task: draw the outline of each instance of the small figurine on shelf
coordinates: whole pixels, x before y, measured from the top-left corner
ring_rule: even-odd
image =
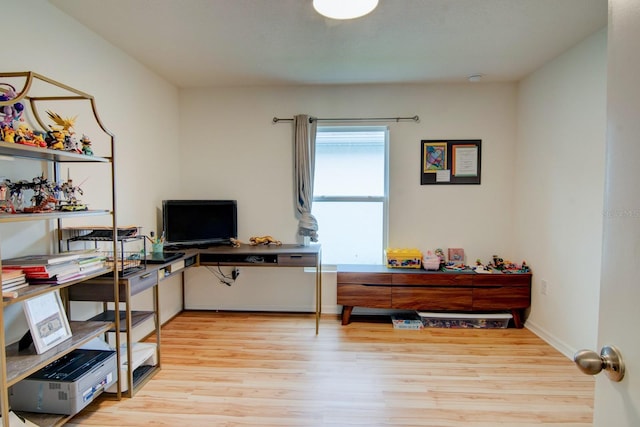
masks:
[[[6,142],[13,143],[15,142],[15,130],[10,126],[6,124],[2,126],[2,129],[0,129],[0,139]]]
[[[53,131],[61,131],[65,137],[70,135],[74,133],[72,129],[78,116],[63,118],[58,114],[48,110],[46,112],[50,119],[54,121],[57,126],[49,125]]]
[[[49,132],[48,145],[50,149],[59,150],[64,150],[65,137],[63,133],[59,130],[53,130]]]
[[[80,148],[79,149],[79,144],[74,134],[70,134],[72,135],[65,137],[64,144],[64,151],[76,153],[81,154],[82,152]]]
[[[277,240],[270,236],[263,236],[261,237],[250,237],[250,242],[249,244],[253,246],[260,245],[269,245],[273,243],[277,246],[283,245],[281,241]]]
[[[440,268],[442,268],[446,265],[446,261],[443,249],[439,248],[438,247],[435,251],[435,255],[440,259]]]
[[[0,106],[0,115],[1,119],[0,123],[9,127],[13,126],[14,122],[19,122],[22,118],[22,114],[25,106],[19,102],[16,103],[9,105]],[[0,83],[0,86],[6,86],[8,89],[0,89],[0,101],[9,101],[17,96],[15,89],[13,86],[7,83]]]
[[[46,148],[47,146],[44,136],[41,132],[34,132],[33,141],[34,145],[35,145],[42,148]]]
[[[15,143],[32,146],[38,145],[33,141],[34,137],[34,133],[28,125],[24,123],[20,123],[18,127],[15,132],[15,137],[14,139]]]
[[[83,134],[81,139],[82,149],[82,153],[89,156],[93,156],[94,155],[91,144],[91,139],[85,134]]]
[[[60,211],[76,211],[87,210],[87,206],[81,203],[76,197],[76,193],[83,195],[82,189],[78,186],[74,186],[72,181],[69,177],[66,182],[64,182],[60,188],[63,193],[66,202],[60,206]]]
[[[48,110],[46,112],[50,119],[53,120],[56,125],[48,125],[51,129],[50,133],[52,136],[52,142],[49,148],[74,152],[78,152],[76,145],[71,138],[75,133],[72,129],[78,116],[63,118],[58,114]]]
[[[476,261],[475,265],[473,268],[473,270],[477,273],[491,273],[491,271],[483,265],[480,259],[478,258]]]
[[[494,255],[493,254],[491,267],[497,270],[503,270],[505,267],[504,260],[500,257],[496,255]]]

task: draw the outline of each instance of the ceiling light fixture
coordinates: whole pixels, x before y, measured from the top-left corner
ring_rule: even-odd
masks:
[[[368,14],[376,8],[378,4],[378,0],[313,0],[313,7],[318,13],[326,17],[339,20],[347,20],[361,17]]]

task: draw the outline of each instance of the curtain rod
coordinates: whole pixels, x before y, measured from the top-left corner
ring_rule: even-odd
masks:
[[[343,122],[364,121],[394,121],[398,122],[402,120],[410,120],[415,122],[419,122],[419,117],[420,116],[416,115],[411,117],[398,117],[376,118],[310,118],[308,122],[317,121],[339,121]],[[295,119],[291,118],[281,118],[273,117],[273,123],[286,122],[291,122]]]

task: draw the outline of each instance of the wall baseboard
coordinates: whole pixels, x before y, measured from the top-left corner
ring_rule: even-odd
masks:
[[[214,311],[218,310],[223,311],[236,311],[259,312],[271,312],[311,313],[315,313],[315,306],[310,307],[305,305],[286,305],[281,306],[275,305],[262,305],[254,304],[244,305],[234,304],[231,306],[223,305],[213,306],[209,305],[203,305],[190,304],[185,307],[185,310],[202,311]],[[321,307],[321,314],[341,314],[341,306],[332,305],[329,305]]]
[[[526,328],[553,347],[568,358],[568,359],[573,360],[573,356],[577,350],[568,345],[543,328],[538,325],[534,322],[526,321],[524,327]]]

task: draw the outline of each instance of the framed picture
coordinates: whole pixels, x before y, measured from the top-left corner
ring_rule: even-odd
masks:
[[[448,254],[449,262],[460,263],[464,263],[465,257],[463,248],[449,248],[448,250]]]
[[[421,140],[421,185],[438,184],[480,184],[481,172],[481,140]]]
[[[39,355],[70,338],[72,334],[58,290],[55,290],[24,301],[23,306],[36,351]]]

